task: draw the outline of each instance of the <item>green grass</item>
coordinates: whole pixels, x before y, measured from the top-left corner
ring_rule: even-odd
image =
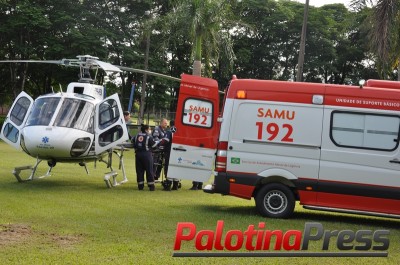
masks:
[[[400,263],[400,220],[308,211],[297,205],[294,217],[287,220],[264,219],[256,213],[253,200],[249,201],[233,197],[207,194],[201,191],[190,191],[190,182],[184,180],[182,190],[171,192],[162,192],[160,184],[155,192],[137,190],[134,169],[134,155],[132,151],[127,152],[124,157],[129,183],[107,190],[102,176],[107,172],[104,164],[89,164],[90,175],[86,175],[84,168],[74,164],[57,164],[50,177],[28,182],[18,183],[12,173],[13,167],[32,164],[36,160],[0,141],[0,264],[286,264],[312,264],[320,262],[324,264],[396,264]],[[384,258],[172,258],[177,222],[193,222],[199,230],[214,230],[218,220],[225,220],[225,231],[236,229],[243,231],[250,225],[266,221],[266,229],[295,230],[303,230],[306,222],[319,222],[328,230],[390,229],[390,240],[389,257]],[[182,253],[195,251],[194,244],[184,242],[182,246]],[[321,241],[311,244],[312,251],[320,251]],[[39,166],[38,174],[45,174],[47,167],[45,162]]]

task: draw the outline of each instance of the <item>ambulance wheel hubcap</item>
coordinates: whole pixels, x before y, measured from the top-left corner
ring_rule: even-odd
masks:
[[[266,194],[264,202],[264,205],[267,210],[272,213],[280,213],[284,211],[287,206],[287,202],[286,195],[279,191],[274,190],[276,191],[271,191]]]

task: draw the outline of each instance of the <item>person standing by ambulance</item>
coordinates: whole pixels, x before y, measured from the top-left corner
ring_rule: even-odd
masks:
[[[146,180],[150,191],[154,191],[155,189],[154,181],[153,164],[153,159],[151,150],[157,146],[158,142],[154,141],[153,137],[151,135],[151,131],[148,125],[141,124],[141,131],[133,138],[133,142],[136,155],[135,156],[136,168],[137,182],[139,190],[143,190],[144,186],[144,174],[146,171]]]
[[[153,153],[153,162],[154,160],[153,170],[154,174],[155,182],[159,182],[159,178],[161,174],[162,166],[160,159],[162,159],[163,153],[163,147],[162,145],[154,152]],[[160,125],[155,127],[153,132],[152,135],[153,139],[157,142],[162,140],[166,135],[166,130],[168,126],[168,121],[166,118],[162,118],[160,122]]]
[[[169,129],[167,129],[166,133],[166,137],[162,139],[162,143],[164,147],[164,174],[166,177],[165,183],[163,183],[163,186],[165,191],[178,190],[180,186],[180,182],[179,179],[173,178],[169,178],[168,175],[169,158],[170,158],[171,149],[173,137],[173,133],[174,133],[176,129],[174,125],[174,121],[172,120],[171,119]],[[172,189],[171,187],[172,184]]]

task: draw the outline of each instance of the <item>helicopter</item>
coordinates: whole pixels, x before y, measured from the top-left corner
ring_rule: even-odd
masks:
[[[129,71],[153,75],[179,81],[180,79],[149,71],[114,65],[101,61],[96,57],[88,55],[80,55],[75,59],[66,59],[50,61],[30,60],[12,60],[0,61],[0,63],[48,63],[66,66],[79,67],[79,81],[70,83],[67,87],[66,92],[60,91],[39,96],[35,100],[23,90],[14,101],[8,113],[0,132],[0,139],[12,146],[23,151],[30,156],[36,158],[36,163],[32,166],[21,166],[14,169],[13,174],[19,182],[34,180],[37,167],[43,160],[47,161],[49,168],[46,174],[38,178],[50,176],[52,168],[58,163],[77,163],[85,168],[87,174],[89,174],[86,163],[91,162],[104,162],[111,171],[105,174],[104,180],[108,188],[127,182],[123,161],[123,154],[125,149],[131,147],[120,101],[117,93],[105,98],[105,87],[97,85],[91,77],[91,70],[95,70],[97,76],[98,70],[102,69],[106,72],[114,72]],[[123,179],[120,183],[115,180],[118,174],[112,167],[112,156],[113,152],[120,158],[119,169],[122,169]],[[23,170],[31,170],[30,176],[24,181],[20,175]]]

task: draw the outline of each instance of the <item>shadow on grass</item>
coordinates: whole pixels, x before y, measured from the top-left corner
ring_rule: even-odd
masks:
[[[258,214],[254,206],[253,205],[247,206],[231,206],[211,205],[202,205],[195,209],[197,209],[202,212],[204,212],[208,214],[212,213],[223,214],[221,213],[227,214],[231,214],[248,217],[249,216],[257,216]]]
[[[392,219],[388,218],[378,217],[363,215],[356,215],[341,213],[334,213],[319,211],[307,211],[305,212],[295,212],[292,217],[298,220],[302,220],[310,222],[310,221],[329,222],[338,222],[343,223],[356,224],[362,226],[377,226],[385,228],[398,229],[400,225],[400,219]]]
[[[295,211],[291,218],[285,220],[291,220],[309,222],[329,222],[346,223],[354,225],[355,224],[362,226],[369,226],[380,227],[390,229],[398,229],[400,226],[400,220],[362,215],[354,215],[342,213],[335,213],[319,211],[302,210],[306,212],[300,212],[295,210]],[[252,217],[257,216],[263,218],[261,215],[259,215],[254,206],[234,206],[226,207],[218,205],[203,205],[196,208],[200,211],[205,213],[228,214],[232,215]],[[275,220],[280,220],[278,219],[272,219]],[[269,218],[265,218],[266,220]]]
[[[47,178],[36,179],[29,181],[18,182],[18,181],[14,179],[16,181],[2,182],[1,184],[2,188],[12,190],[16,192],[20,191],[23,192],[28,190],[47,191],[51,190],[58,191],[78,190],[87,191],[108,190],[102,178],[98,178],[98,183],[94,181],[81,180],[81,182],[75,178],[74,179],[66,177],[59,178],[45,177]]]

